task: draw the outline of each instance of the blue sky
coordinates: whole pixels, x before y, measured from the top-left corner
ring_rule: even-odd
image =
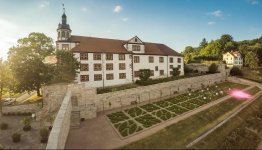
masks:
[[[0,57],[7,58],[8,48],[15,44],[18,39],[26,36],[31,32],[42,32],[56,40],[56,31],[58,23],[61,22],[62,8],[62,3],[65,3],[66,12],[73,35],[78,35],[100,37],[127,40],[136,35],[142,40],[148,42],[164,43],[180,53],[187,45],[198,46],[203,37],[209,41],[218,38],[225,33],[232,35],[236,41],[241,40],[257,38],[262,36],[262,0],[76,0],[0,0]]]

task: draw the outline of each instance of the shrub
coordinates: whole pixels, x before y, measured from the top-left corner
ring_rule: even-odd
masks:
[[[14,133],[12,136],[12,140],[15,144],[16,143],[20,142],[21,138],[21,134],[19,133]]]
[[[0,127],[1,125],[1,130],[5,130],[8,129],[8,124],[6,123],[1,123]]]
[[[209,66],[208,71],[209,73],[214,74],[212,73],[217,73],[218,71],[218,65],[217,65],[214,63],[213,63]]]
[[[31,118],[27,117],[25,118],[23,118],[22,122],[24,125],[23,129],[24,131],[28,131],[31,130],[31,124],[30,126],[31,122]]]
[[[142,81],[147,81],[150,77],[151,72],[150,69],[140,69],[139,72],[139,79]]]
[[[234,65],[230,71],[230,75],[233,76],[242,76],[243,75],[242,72],[238,67],[235,66]]]
[[[180,75],[180,71],[179,68],[173,68],[172,76],[174,77]]]
[[[185,64],[184,69],[185,74],[190,73],[192,73],[194,71],[191,69],[186,65]]]
[[[44,128],[43,128],[41,129],[40,129],[41,143],[47,143],[48,139],[48,133],[49,135],[48,129]]]

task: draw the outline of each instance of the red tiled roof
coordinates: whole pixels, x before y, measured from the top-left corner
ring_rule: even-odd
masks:
[[[123,40],[109,39],[92,37],[76,36],[72,35],[69,39],[70,42],[75,42],[79,43],[79,44],[71,50],[74,52],[86,52],[113,53],[133,53],[131,52],[126,50],[124,46],[125,42],[126,44],[128,42]],[[167,55],[178,56],[182,56],[182,55],[165,45],[163,44],[154,43],[150,43],[144,42],[145,48],[145,53],[143,54],[154,55]]]

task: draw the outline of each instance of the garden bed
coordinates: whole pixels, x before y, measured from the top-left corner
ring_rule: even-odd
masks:
[[[234,89],[242,89],[247,87],[247,85],[243,85],[234,83],[225,82],[209,87],[204,87],[200,90],[192,91],[188,91],[187,93],[171,98],[164,100],[159,101],[148,104],[127,109],[114,113],[108,114],[107,116],[121,137],[128,137],[137,132],[153,126],[173,118],[177,116],[199,107],[208,103],[216,100],[227,95],[228,91]],[[250,94],[256,93],[260,89],[254,88],[251,89]]]

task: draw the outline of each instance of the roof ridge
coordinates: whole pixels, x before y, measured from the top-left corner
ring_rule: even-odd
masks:
[[[103,39],[112,40],[125,41],[120,39],[104,38],[100,37],[86,36],[76,35],[72,35],[70,36],[81,37],[86,38],[90,38]]]

